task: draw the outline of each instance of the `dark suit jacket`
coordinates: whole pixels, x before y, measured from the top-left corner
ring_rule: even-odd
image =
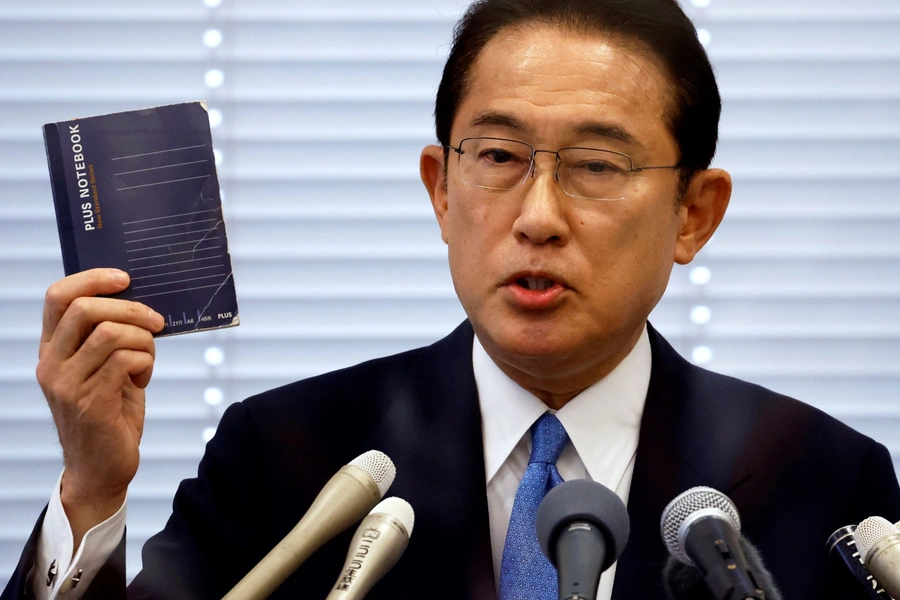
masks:
[[[446,338],[429,347],[373,361],[266,392],[227,409],[199,467],[199,478],[183,481],[175,498],[172,516],[164,530],[145,544],[142,570],[129,589],[128,598],[220,598],[295,525],[326,481],[343,465],[368,449],[381,449],[395,461],[398,474],[389,494],[407,499],[416,511],[415,532],[401,561],[370,593],[371,600],[423,597],[452,600],[494,600],[495,592],[490,546],[479,404],[471,365],[472,329],[466,322]],[[652,370],[628,506],[631,522],[631,537],[618,565],[613,600],[662,600],[661,570],[667,556],[658,531],[662,508],[679,492],[696,485],[712,486],[731,496],[741,514],[744,534],[758,546],[787,600],[865,598],[841,568],[830,563],[824,544],[833,530],[872,515],[900,519],[900,491],[887,449],[814,408],[759,387],[692,366],[684,360],[651,328]],[[352,530],[329,543],[288,579],[272,598],[324,598],[338,576]],[[121,595],[124,543],[85,597],[110,598]],[[30,542],[3,600],[22,592],[33,546]]]

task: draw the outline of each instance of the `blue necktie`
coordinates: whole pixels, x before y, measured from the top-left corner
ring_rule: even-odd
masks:
[[[532,450],[530,460],[516,493],[512,510],[501,564],[499,600],[558,600],[557,572],[541,551],[536,535],[535,524],[538,507],[548,491],[563,481],[556,467],[556,463],[569,438],[562,425],[555,415],[544,413],[532,428]]]

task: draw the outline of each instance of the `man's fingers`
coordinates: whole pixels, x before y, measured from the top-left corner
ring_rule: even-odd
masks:
[[[117,350],[115,354],[126,352],[134,354],[126,364],[122,364],[122,368],[129,374],[132,384],[139,389],[143,389],[147,387],[152,376],[155,355],[144,351],[126,350]]]
[[[122,386],[127,375],[138,388],[145,388],[149,382],[154,360],[152,354],[146,351],[120,348],[114,351],[107,360],[98,370],[94,376],[101,389],[108,388],[115,389]]]
[[[108,298],[79,297],[72,300],[68,309],[58,323],[51,341],[52,350],[59,359],[64,360],[75,354],[96,329],[105,323],[131,325],[152,332],[160,330],[164,324],[163,318],[145,305],[137,302]],[[103,335],[109,332],[104,330]]]
[[[79,388],[104,366],[117,350],[128,350],[145,354],[151,366],[155,356],[155,344],[152,334],[147,330],[137,326],[107,321],[98,324],[82,345],[73,356],[51,361],[47,356],[38,363],[36,374],[48,400],[52,403],[73,395],[73,390]],[[125,375],[131,376],[135,385],[141,388],[146,387],[152,370],[147,368],[146,364],[140,363],[144,365],[139,369],[130,367],[119,374],[120,385],[124,380]],[[111,393],[115,393],[115,389],[110,389]],[[110,366],[117,366],[114,361]]]
[[[111,360],[119,350],[137,351],[147,355],[152,363],[155,356],[155,344],[152,334],[141,326],[109,321],[103,321],[97,325],[72,357],[72,364],[78,365],[81,380],[86,380],[94,373],[100,370],[108,363],[114,367],[119,365],[115,360]],[[143,369],[134,372],[130,365],[126,372],[130,375],[138,375]]]
[[[56,282],[49,287],[45,296],[43,319],[43,328],[41,342],[45,343],[50,340],[59,322],[71,303],[78,297],[88,297],[113,294],[124,290],[129,285],[129,275],[122,270],[103,268],[89,270],[68,276]]]

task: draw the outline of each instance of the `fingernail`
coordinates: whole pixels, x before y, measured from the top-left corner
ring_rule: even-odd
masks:
[[[128,284],[129,280],[129,276],[125,272],[118,270],[111,270],[110,275],[113,281],[118,284],[123,286]]]

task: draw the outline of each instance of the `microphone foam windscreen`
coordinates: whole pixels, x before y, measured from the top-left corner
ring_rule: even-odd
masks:
[[[398,520],[405,528],[408,536],[411,536],[413,529],[415,517],[414,516],[414,510],[408,502],[398,497],[390,497],[383,500],[372,509],[369,514],[386,514]]]
[[[599,483],[584,479],[574,479],[562,483],[548,492],[539,506],[536,518],[537,536],[543,552],[551,562],[555,564],[555,547],[561,530],[570,523],[581,521],[590,522],[602,532],[606,543],[606,552],[604,570],[616,561],[627,543],[630,525],[627,509],[622,501],[613,491]]]
[[[670,553],[686,564],[693,564],[691,560],[686,554],[679,541],[679,531],[685,520],[696,512],[711,509],[721,513],[723,517],[731,521],[735,531],[739,533],[741,528],[740,517],[736,508],[730,499],[724,494],[710,487],[698,486],[687,490],[673,499],[663,511],[660,522],[661,536]]]
[[[385,453],[375,450],[370,450],[360,455],[348,464],[366,472],[372,479],[378,487],[380,496],[382,496],[392,484],[396,475],[396,469],[391,459]]]
[[[714,597],[705,582],[699,570],[695,567],[682,562],[674,556],[670,556],[665,566],[663,574],[664,586],[669,600],[714,600]],[[742,536],[739,543],[750,568],[753,572],[761,589],[765,592],[767,600],[781,600],[782,596],[772,576],[765,567],[761,554],[757,548]]]
[[[698,569],[681,561],[675,557],[670,555],[663,571],[663,579],[666,596],[669,600],[715,600]]]
[[[892,535],[900,535],[900,529],[885,518],[874,516],[863,520],[857,527],[854,533],[855,542],[861,558],[865,563],[869,551],[880,541]]]

